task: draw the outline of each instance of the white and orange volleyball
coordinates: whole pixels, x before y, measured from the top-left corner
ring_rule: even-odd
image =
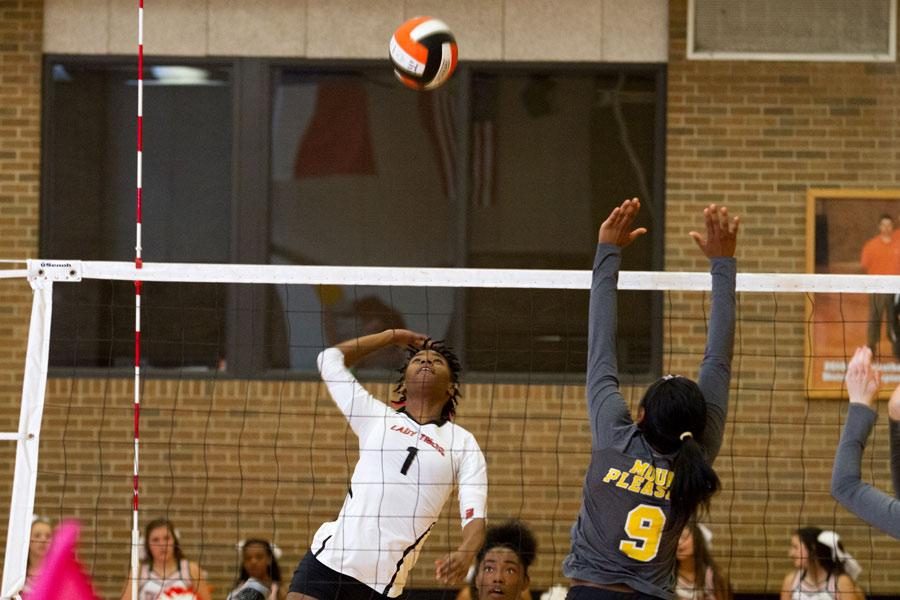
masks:
[[[416,90],[432,90],[446,83],[455,71],[458,60],[458,51],[455,37],[447,25],[441,20],[426,16],[420,16],[408,20],[398,27],[390,40],[389,55],[397,78],[405,85]]]

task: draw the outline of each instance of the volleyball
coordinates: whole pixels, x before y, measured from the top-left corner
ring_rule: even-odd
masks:
[[[419,16],[406,21],[396,29],[390,41],[389,54],[397,78],[405,85],[416,90],[432,90],[446,83],[455,71],[458,60],[458,51],[455,37],[447,25],[441,20],[426,16]]]

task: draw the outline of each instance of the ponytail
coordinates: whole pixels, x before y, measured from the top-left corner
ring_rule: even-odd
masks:
[[[673,462],[674,477],[670,490],[671,514],[671,526],[679,531],[693,518],[698,511],[704,512],[708,510],[711,497],[720,489],[720,480],[708,462],[704,450],[692,436],[686,436],[675,456]]]
[[[669,492],[671,511],[668,527],[673,527],[680,532],[699,509],[707,510],[711,498],[720,488],[720,480],[708,462],[703,448],[697,440],[703,438],[707,415],[706,404],[701,391],[696,383],[686,377],[667,375],[650,386],[639,404],[644,412],[638,426],[646,439],[659,453],[674,454],[672,466],[674,477]]]

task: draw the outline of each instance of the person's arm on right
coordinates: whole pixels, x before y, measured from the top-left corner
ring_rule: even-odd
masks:
[[[706,229],[706,237],[695,231],[689,233],[704,254],[709,258],[712,281],[712,296],[706,348],[700,368],[697,382],[707,404],[707,416],[706,429],[701,441],[710,463],[715,460],[722,443],[727,412],[735,329],[736,293],[736,262],[734,256],[740,222],[739,217],[729,218],[727,207],[711,204],[703,210]]]
[[[839,576],[837,581],[835,599],[838,600],[865,600],[865,595],[862,590],[850,576],[845,573]]]
[[[592,444],[594,448],[605,446],[612,426],[630,423],[628,407],[619,389],[616,348],[617,322],[617,282],[622,249],[639,236],[647,232],[645,228],[632,229],[632,225],[640,207],[640,201],[636,198],[625,201],[613,210],[610,215],[600,226],[593,270],[590,296],[586,393],[592,434]]]
[[[795,574],[794,572],[790,572],[785,575],[782,583],[780,593],[780,600],[792,600],[792,587],[793,581]]]
[[[865,522],[900,540],[900,501],[861,480],[861,461],[866,442],[876,419],[875,404],[880,382],[879,374],[871,367],[872,353],[866,346],[857,349],[848,366],[845,380],[850,400],[846,421],[836,454],[831,481],[831,494],[838,502]],[[891,405],[900,404],[900,386],[892,394]]]
[[[893,393],[888,403],[889,427],[890,451],[891,471],[894,494],[896,498],[900,499],[900,394]]]

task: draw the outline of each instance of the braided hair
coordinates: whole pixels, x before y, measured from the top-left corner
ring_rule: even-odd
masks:
[[[461,364],[455,353],[441,340],[433,340],[429,337],[421,347],[407,345],[405,361],[399,370],[400,376],[396,383],[394,390],[399,396],[397,400],[391,401],[396,410],[404,410],[406,403],[406,389],[405,374],[410,361],[419,353],[426,350],[438,353],[444,358],[448,365],[452,386],[450,396],[442,408],[441,419],[446,420],[452,420],[456,414],[456,408],[461,394],[459,390],[459,375],[461,371]]]

